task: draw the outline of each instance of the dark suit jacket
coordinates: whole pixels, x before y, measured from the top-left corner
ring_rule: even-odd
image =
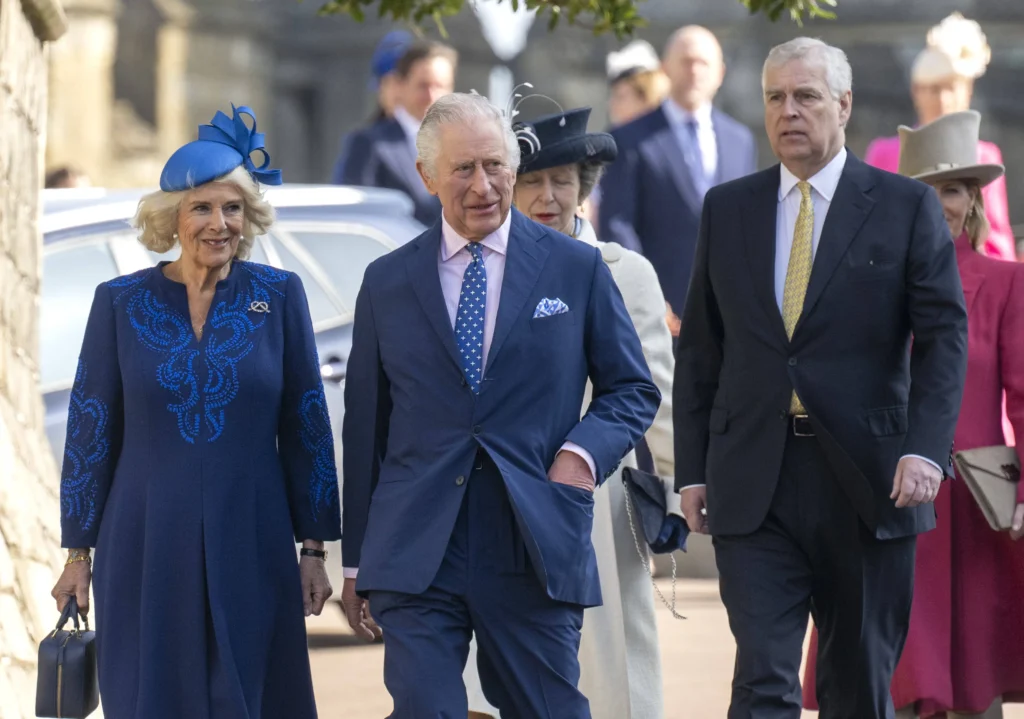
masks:
[[[367,127],[365,132],[355,137],[348,146],[348,155],[343,164],[340,184],[347,184],[386,188],[402,191],[413,200],[415,218],[425,225],[431,225],[441,217],[441,206],[439,200],[428,192],[416,169],[416,157],[409,139],[396,119],[390,118]]]
[[[889,497],[896,465],[901,455],[916,454],[948,467],[965,375],[967,353],[966,310],[952,242],[935,192],[920,182],[871,168],[850,153],[824,224],[801,317],[789,342],[775,298],[774,263],[779,166],[712,189],[705,200],[694,272],[682,318],[674,387],[677,487],[706,482],[709,523],[712,534],[746,534],[758,528],[766,516],[778,478],[789,425],[787,410],[795,387],[817,431],[818,440],[861,519],[880,539],[907,536],[934,528],[935,514],[932,505],[897,510]]]
[[[681,147],[663,109],[658,109],[612,131],[620,151],[617,160],[609,167],[602,180],[599,210],[599,238],[603,241],[613,241],[643,254],[651,261],[657,273],[666,299],[677,314],[681,312],[692,268],[702,203],[688,170]],[[717,141],[718,160],[715,184],[732,180],[753,172],[756,167],[757,146],[748,128],[722,112],[713,109],[712,119]]]
[[[652,423],[661,397],[652,381],[637,336],[613,279],[597,249],[538,224],[514,210],[498,313],[481,391],[476,396],[466,384],[439,279],[440,221],[415,240],[369,265],[358,298],[345,394],[343,566],[359,567],[358,589],[422,593],[432,583],[448,545],[477,451],[485,450],[501,472],[532,564],[553,599],[589,606],[600,604],[600,589],[592,543],[593,493],[548,481],[547,472],[564,441],[575,442],[593,455],[599,478],[607,478]],[[534,319],[534,310],[543,298],[560,298],[570,309],[566,313]],[[580,410],[588,377],[594,382],[593,399],[581,421]]]

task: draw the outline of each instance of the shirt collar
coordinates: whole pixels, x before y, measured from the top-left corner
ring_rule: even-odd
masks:
[[[701,105],[697,110],[692,113],[679,106],[673,99],[669,98],[664,101],[662,106],[670,125],[676,126],[683,125],[691,118],[695,119],[699,127],[707,127],[711,125],[712,105],[709,103]]]
[[[846,147],[842,147],[835,157],[823,168],[808,180],[813,189],[828,202],[831,202],[841,177],[847,157]],[[782,202],[796,186],[799,180],[783,163],[780,168],[780,183],[778,199]]]
[[[393,113],[394,118],[408,137],[415,140],[419,130],[421,122],[417,120],[401,106],[396,106]]]
[[[446,262],[469,244],[469,240],[462,237],[452,228],[442,212],[442,231],[441,258],[442,262]],[[507,254],[512,212],[510,208],[502,225],[496,230],[483,238],[480,242],[483,246],[503,255]]]

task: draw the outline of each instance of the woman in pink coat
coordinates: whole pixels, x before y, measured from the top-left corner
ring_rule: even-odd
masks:
[[[1016,542],[1024,532],[1024,482],[1019,485],[1012,532],[993,532],[964,482],[960,479],[944,483],[935,502],[938,528],[918,537],[914,594],[908,638],[892,682],[892,695],[898,718],[949,716],[1001,719],[1003,702],[1024,702],[1024,612],[1020,611],[1024,587],[1024,542]],[[919,129],[899,128],[902,147],[898,171],[931,184],[938,193],[953,236],[969,319],[967,380],[954,441],[957,451],[1003,444],[1003,397],[1017,436],[1024,437],[1024,265],[996,261],[981,254],[987,228],[982,189],[1003,174],[1003,166],[977,161],[978,112],[968,111],[949,114]],[[814,695],[816,640],[813,636],[804,683],[805,707],[817,708]]]
[[[954,13],[928,32],[928,44],[915,61],[911,75],[911,90],[919,124],[923,125],[951,112],[967,110],[970,105],[974,81],[985,72],[991,55],[985,36],[976,22],[964,19],[960,13]],[[987,256],[1008,260],[1018,259],[1009,218],[1005,179],[1000,177],[985,187],[982,193],[990,228],[983,250]],[[900,154],[899,136],[875,139],[868,147],[865,158],[867,163],[884,170],[896,173]],[[999,146],[982,140],[978,145],[978,162],[1000,166],[1003,162]]]

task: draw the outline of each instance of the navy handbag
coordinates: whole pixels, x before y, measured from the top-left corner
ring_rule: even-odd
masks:
[[[87,618],[82,614],[85,630],[80,628],[77,600],[72,596],[65,607],[55,630],[45,637],[39,646],[36,703],[36,717],[84,719],[98,707],[99,697],[95,632],[90,631]],[[73,619],[73,629],[66,632],[64,628],[69,619]]]

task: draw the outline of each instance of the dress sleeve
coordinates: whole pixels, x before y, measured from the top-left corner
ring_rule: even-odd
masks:
[[[289,275],[285,305],[283,367],[283,388],[278,444],[286,478],[289,503],[295,537],[299,541],[307,539],[330,541],[340,539],[340,516],[338,482],[333,439],[309,309],[302,281],[295,275]]]
[[[103,511],[110,489],[121,448],[123,436],[123,396],[113,303],[109,287],[104,284],[97,287],[88,320],[69,403],[67,428],[60,487],[62,546],[66,548],[95,547]]]
[[[1018,458],[1024,458],[1024,265],[1016,265],[1014,269],[1013,277],[1000,323],[999,338],[999,363],[1002,383],[1005,394],[1006,413],[1015,435]],[[1018,502],[1024,502],[1024,482],[1018,484]]]

